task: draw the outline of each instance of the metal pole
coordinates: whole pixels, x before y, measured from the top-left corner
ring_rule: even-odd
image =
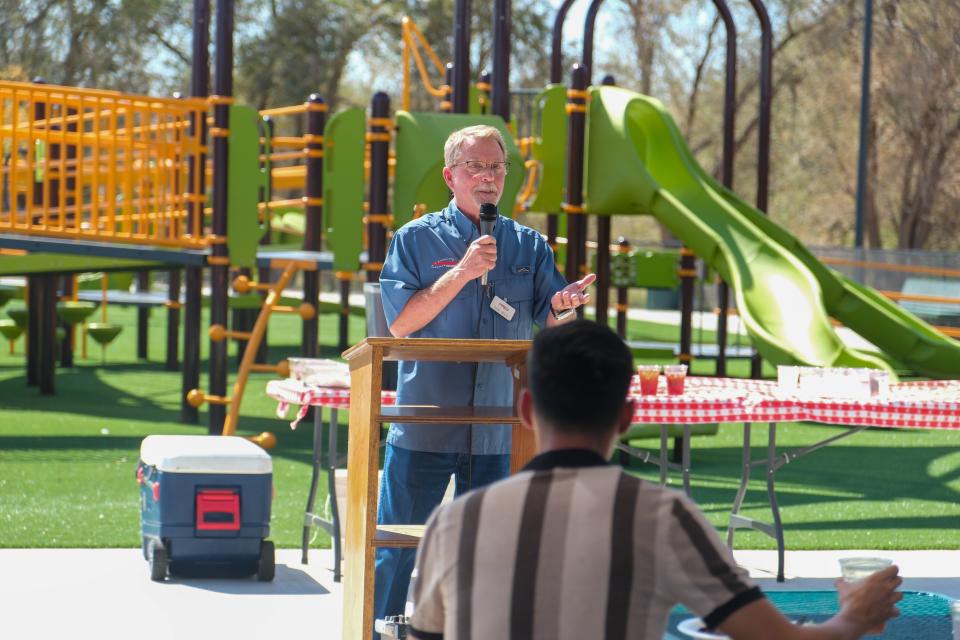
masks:
[[[761,212],[766,213],[768,205],[768,184],[769,174],[772,89],[772,28],[765,6],[761,0],[749,0],[760,22],[761,30],[760,104],[759,109],[757,189],[756,204]],[[751,360],[751,377],[760,378],[762,371],[762,360],[759,354],[754,354]]]
[[[137,359],[148,360],[149,326],[150,307],[147,305],[139,305],[137,308]],[[137,272],[135,278],[135,291],[145,293],[149,292],[151,275],[149,271],[142,270]]]
[[[193,424],[198,422],[198,410],[187,402],[187,395],[191,390],[199,388],[200,376],[200,332],[202,301],[202,267],[187,266],[184,271],[185,298],[183,324],[184,332],[181,407],[180,422]],[[191,97],[206,97],[209,92],[209,38],[210,0],[194,0],[193,19],[193,54],[191,80]],[[193,229],[203,214],[203,204],[199,197],[204,195],[203,173],[206,162],[206,154],[199,153],[189,158],[187,192],[191,197],[188,202],[187,227]],[[207,127],[203,116],[191,124],[189,135],[205,142]]]
[[[445,83],[443,87],[444,91],[444,97],[441,101],[439,107],[440,112],[447,113],[453,112],[453,99],[454,67],[453,63],[448,62],[445,66]]]
[[[566,198],[564,210],[568,217],[568,237],[565,275],[568,281],[573,282],[581,277],[585,238],[581,231],[581,220],[585,220],[582,205],[583,200],[584,150],[586,107],[586,92],[588,72],[582,64],[573,64],[571,76],[571,88],[568,94],[567,110],[568,114]]]
[[[469,106],[470,62],[469,58],[470,46],[470,38],[471,0],[456,0],[454,19],[454,51],[453,106],[453,113],[468,113]]]
[[[734,175],[736,78],[737,64],[736,26],[729,8],[724,0],[712,0],[724,23],[726,38],[725,79],[723,122],[723,137],[721,179],[724,186],[732,190]],[[729,285],[720,279],[717,287],[718,305],[718,318],[717,333],[718,355],[716,363],[716,376],[726,376],[726,349],[728,330]]]
[[[557,11],[554,22],[552,34],[550,83],[555,84],[563,83],[563,61],[562,57],[563,25],[569,10],[575,0],[564,0],[562,4]]]
[[[492,77],[489,71],[484,70],[479,76],[476,86],[478,93],[478,99],[480,107],[480,113],[485,114],[490,113],[491,101],[491,83]]]
[[[372,97],[371,114],[373,121],[370,126],[371,141],[370,146],[371,166],[370,170],[369,219],[367,226],[368,248],[368,262],[366,266],[367,282],[379,282],[379,273],[382,268],[386,250],[386,233],[385,216],[389,213],[387,204],[388,184],[390,135],[387,127],[381,123],[390,117],[390,96],[383,92],[378,92]]]
[[[859,249],[863,247],[864,210],[868,186],[868,170],[870,103],[871,91],[870,87],[871,65],[873,0],[864,0],[863,54],[861,82],[860,129],[857,176],[854,247]]]
[[[233,0],[218,0],[216,22],[215,93],[222,99],[214,105],[214,120],[216,131],[213,140],[213,211],[212,230],[217,237],[227,237],[228,179],[228,154],[229,106],[225,99],[232,96],[234,5]],[[214,244],[211,257],[215,260],[210,269],[210,325],[221,325],[228,330],[228,291],[229,261],[228,250],[226,244]],[[209,346],[209,395],[225,397],[227,386],[227,364],[228,340],[211,340]],[[226,405],[211,403],[209,407],[209,417],[208,428],[211,435],[221,434],[226,418]]]
[[[510,96],[509,89],[510,57],[511,51],[510,40],[512,27],[511,0],[495,0],[494,9],[493,62],[493,71],[491,101],[492,113],[501,116],[506,124],[510,124]]]
[[[551,61],[550,84],[559,84],[563,82],[562,32],[567,13],[575,0],[564,0],[555,17],[552,34],[551,49]],[[556,241],[559,225],[559,218],[557,214],[548,212],[547,219],[547,240],[549,245],[555,249],[557,245]]]
[[[610,215],[601,215],[596,217],[597,237],[596,270],[597,279],[595,285],[595,321],[604,325],[608,325],[609,294],[610,284],[610,264],[611,258],[610,249],[612,220]],[[608,74],[603,79],[601,83],[606,86],[615,86],[615,80],[613,76]]]
[[[627,335],[628,289],[626,286],[617,287],[617,317],[616,324],[618,336],[626,341]],[[628,255],[631,249],[630,242],[625,237],[621,236],[618,240],[619,249],[618,250],[620,254]]]
[[[303,251],[320,251],[322,238],[323,155],[323,144],[320,140],[324,131],[327,105],[319,94],[313,93],[307,99],[306,129],[310,140],[306,146],[307,157],[306,163],[305,206],[306,218]],[[319,312],[311,318],[302,320],[301,354],[305,357],[316,357],[318,353]],[[303,271],[303,301],[312,305],[319,311],[319,273],[315,270]]]
[[[586,15],[584,25],[582,63],[586,67],[587,77],[587,87],[591,84],[592,80],[593,66],[593,49],[596,18],[603,0],[592,0]]]

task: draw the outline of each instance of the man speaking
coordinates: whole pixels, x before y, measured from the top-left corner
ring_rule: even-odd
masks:
[[[497,128],[480,125],[454,131],[445,142],[443,176],[454,197],[446,208],[407,223],[394,234],[380,278],[384,311],[390,331],[395,337],[495,339],[531,339],[534,325],[551,326],[575,317],[574,310],[590,298],[584,291],[595,279],[594,273],[568,285],[555,266],[552,250],[538,232],[495,213],[508,169],[503,138]],[[432,425],[392,424],[388,435],[378,511],[379,524],[422,524],[441,501],[451,475],[455,476],[457,494],[508,476],[512,434],[508,425]],[[503,364],[402,361],[398,373],[398,403],[455,406],[511,406],[514,386],[509,371]],[[403,614],[415,550],[377,549],[374,617]]]

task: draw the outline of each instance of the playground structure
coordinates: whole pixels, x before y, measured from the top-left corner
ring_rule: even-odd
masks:
[[[534,131],[526,139],[512,135],[509,94],[509,18],[498,1],[492,75],[470,84],[465,3],[457,2],[454,62],[445,68],[445,85],[427,88],[447,113],[392,112],[387,94],[374,95],[369,116],[357,107],[328,116],[323,98],[313,94],[302,104],[259,112],[232,101],[232,1],[218,1],[214,95],[209,95],[208,33],[209,3],[196,2],[194,67],[190,98],[157,98],[41,84],[0,83],[5,162],[0,230],[0,273],[28,274],[28,383],[53,392],[56,290],[71,298],[74,291],[57,283],[59,275],[79,271],[172,270],[166,303],[170,324],[184,323],[182,420],[195,421],[199,404],[210,402],[210,433],[235,432],[245,383],[251,371],[286,372],[283,363],[265,364],[258,357],[271,312],[297,313],[303,319],[302,356],[316,356],[319,271],[331,270],[340,284],[340,342],[346,347],[350,286],[356,278],[377,281],[390,231],[421,213],[441,208],[450,196],[440,176],[443,141],[450,132],[466,124],[489,123],[505,133],[510,163],[529,172],[509,172],[501,205],[505,215],[517,210],[547,212],[547,235],[569,280],[587,271],[586,216],[596,216],[596,318],[607,322],[611,261],[610,218],[614,215],[654,215],[684,243],[678,272],[682,297],[679,359],[691,360],[691,314],[695,256],[705,261],[732,288],[736,306],[758,352],[771,363],[828,366],[870,366],[948,378],[960,371],[958,344],[883,297],[826,268],[784,230],[765,218],[770,117],[771,34],[763,2],[751,0],[762,27],[758,181],[756,208],[731,193],[736,41],[732,18],[723,0],[713,0],[728,31],[722,186],[698,167],[667,112],[654,100],[617,87],[590,87],[594,23],[602,2],[593,0],[585,18],[583,63],[574,67],[569,89],[561,82],[560,33],[572,0],[562,3],[555,22],[551,84],[535,98]],[[211,322],[210,383],[201,391],[199,376],[200,307],[203,268],[209,269]],[[227,394],[227,338],[247,342],[233,393]],[[237,314],[231,328],[227,310],[240,299],[229,296],[230,268],[238,270],[232,289],[262,309],[257,319]],[[835,320],[860,333],[878,348],[869,352],[847,348],[832,326]],[[405,79],[411,53],[424,80],[430,75],[414,44],[423,37],[405,20]],[[304,117],[303,136],[273,136],[271,121],[281,117]],[[717,371],[723,373],[726,339],[726,293],[720,293]],[[261,246],[270,229],[303,239],[298,250]],[[284,290],[301,270],[303,295],[298,303],[284,297]],[[273,191],[302,190],[302,196],[273,199]],[[643,279],[619,278],[620,290]],[[185,274],[184,302],[180,302],[180,269]],[[436,71],[440,60],[425,46]],[[625,315],[625,298],[616,307]]]

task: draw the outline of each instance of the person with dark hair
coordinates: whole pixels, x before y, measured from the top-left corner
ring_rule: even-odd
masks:
[[[445,142],[443,177],[453,196],[447,207],[404,224],[392,237],[380,277],[384,314],[393,337],[462,339],[530,340],[535,326],[548,326],[575,318],[574,310],[590,298],[585,289],[596,279],[593,273],[569,285],[555,266],[553,251],[539,232],[495,213],[509,168],[504,140],[497,127],[476,125],[454,131]],[[457,494],[507,476],[512,429],[507,425],[471,425],[393,423],[388,432],[377,517],[380,524],[422,524],[440,502],[453,474]],[[415,405],[508,406],[513,402],[513,382],[510,370],[502,364],[402,361],[398,365],[398,403]],[[375,620],[403,612],[415,555],[412,549],[379,548],[376,555],[374,611]],[[492,230],[481,224],[481,209],[493,210]]]
[[[856,583],[837,583],[842,610],[821,624],[798,626],[782,616],[740,566],[706,519],[684,494],[641,480],[606,462],[619,435],[630,426],[634,406],[628,395],[633,360],[627,347],[608,327],[586,321],[577,321],[539,332],[528,357],[528,386],[519,397],[519,414],[524,424],[535,431],[539,453],[519,474],[470,493],[434,511],[419,547],[411,592],[410,635],[421,640],[479,638],[517,639],[630,638],[659,640],[664,634],[670,611],[680,602],[703,619],[706,625],[739,640],[852,639],[881,628],[897,611],[899,578],[896,565]]]

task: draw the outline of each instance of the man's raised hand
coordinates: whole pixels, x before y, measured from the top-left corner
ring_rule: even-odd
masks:
[[[555,293],[551,299],[551,306],[557,313],[570,309],[575,309],[586,303],[590,298],[590,294],[585,292],[585,289],[591,285],[596,279],[595,273],[590,273],[583,278],[568,285],[563,289]]]

